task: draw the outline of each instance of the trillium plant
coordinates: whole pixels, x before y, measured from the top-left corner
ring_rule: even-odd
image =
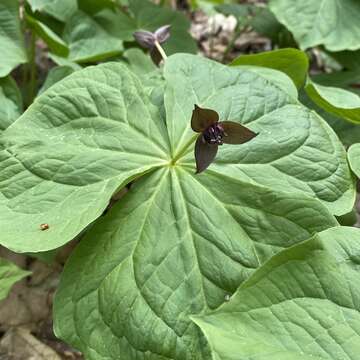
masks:
[[[59,81],[52,79],[23,114],[15,84],[9,77],[0,82],[0,98],[6,109],[7,122],[0,125],[0,244],[15,252],[45,256],[73,240],[77,245],[65,265],[54,301],[54,329],[56,336],[83,353],[87,360],[357,360],[360,350],[360,233],[358,229],[340,226],[338,220],[353,209],[356,194],[354,172],[360,175],[360,148],[355,144],[349,150],[350,170],[345,148],[334,131],[320,115],[300,102],[298,93],[305,91],[339,115],[342,104],[329,104],[334,92],[305,82],[307,58],[301,51],[288,49],[241,58],[230,66],[193,54],[173,53],[171,42],[188,23],[171,21],[167,8],[161,13],[161,25],[130,0],[126,21],[141,24],[129,32],[133,45],[148,48],[158,67],[138,47],[125,52],[123,58],[79,69],[84,57],[68,60],[73,68]],[[2,299],[9,290],[10,278],[21,279],[29,274],[0,260],[0,277],[6,281],[0,292]],[[102,28],[101,39],[116,27],[105,27],[105,20],[120,15],[105,8],[90,20]],[[158,14],[158,6],[146,3],[149,14]],[[358,116],[355,108],[346,112],[348,117]],[[73,46],[71,51],[80,53],[79,47]]]

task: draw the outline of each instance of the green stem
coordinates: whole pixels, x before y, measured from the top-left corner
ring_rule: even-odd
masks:
[[[237,39],[240,35],[244,28],[243,26],[239,26],[241,27],[237,27],[225,50],[223,54],[222,61],[224,63],[227,58],[227,57],[234,47],[234,45]]]
[[[30,79],[29,90],[28,105],[30,105],[33,101],[36,95],[37,82],[36,53],[36,36],[34,32],[31,32],[31,38],[29,54],[30,65]]]
[[[161,46],[159,42],[155,41],[155,45],[160,54],[164,61],[167,59],[167,56],[164,50]]]

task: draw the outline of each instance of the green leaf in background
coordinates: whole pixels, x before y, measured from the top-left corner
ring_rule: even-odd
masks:
[[[293,34],[300,46],[304,50],[313,46],[324,45],[329,51],[354,50],[360,49],[360,28],[358,24],[360,15],[360,3],[356,0],[321,0],[317,1],[311,0],[270,0],[269,5],[271,10],[280,22],[286,26]]]
[[[69,49],[66,43],[50,28],[39,20],[35,18],[29,14],[25,12],[25,15],[28,26],[37,34],[37,36],[44,40],[44,41],[52,52],[60,56],[65,57],[69,54]]]
[[[9,76],[4,78],[0,78],[0,133],[13,123],[22,113],[23,107],[21,94],[19,89],[15,81]]]
[[[305,90],[307,94],[318,106],[335,115],[346,120],[356,123],[360,123],[360,97],[356,94],[340,88],[320,85],[311,81],[306,85]]]
[[[82,351],[88,359],[134,359],[141,355],[143,359],[189,359],[196,354],[199,359],[208,357],[200,355],[205,349],[196,327],[190,323],[189,315],[214,309],[246,279],[261,264],[280,250],[307,238],[314,232],[336,225],[335,221],[318,201],[304,195],[275,192],[264,187],[230,178],[211,171],[200,177],[182,166],[160,170],[137,181],[124,199],[93,227],[72,255],[65,269],[55,302],[55,328],[57,335]]]
[[[347,121],[333,113],[330,113],[323,108],[315,104],[303,90],[300,94],[301,102],[306,106],[313,109],[325,119],[338,135],[343,144],[347,147],[359,141],[360,137],[360,124]],[[317,84],[323,85],[325,86],[340,87],[346,90],[351,91],[357,94],[360,94],[360,87],[356,86],[360,83],[360,74],[355,71],[339,71],[327,74],[319,74],[312,76],[312,80]]]
[[[108,32],[106,28],[96,21],[96,19],[83,12],[79,11],[72,16],[66,24],[64,32],[64,41],[68,44],[70,51],[68,60],[79,63],[99,61],[119,54],[123,51],[123,43],[119,38]]]
[[[153,168],[168,163],[168,146],[164,127],[162,123],[157,121],[157,109],[152,105],[144,92],[138,79],[123,65],[113,63],[95,67],[89,67],[73,74],[44,92],[17,122],[15,126],[8,128],[1,138],[0,205],[1,218],[0,223],[2,244],[17,251],[24,252],[46,251],[60,246],[70,240],[94,220],[102,214],[114,192],[136,177]],[[47,222],[49,229],[42,231],[40,225]]]
[[[49,58],[56,64],[59,66],[64,66],[71,67],[74,71],[79,70],[81,70],[83,67],[75,62],[72,61],[60,56],[50,53],[48,53]]]
[[[215,311],[203,316],[193,317],[195,321],[204,333],[212,349],[212,360],[333,360],[338,359],[357,360],[360,349],[359,325],[360,321],[360,277],[359,273],[360,245],[360,229],[336,227],[323,232],[305,242],[279,253],[259,269],[240,287],[230,301]]]
[[[168,8],[156,5],[149,1],[145,0],[131,0],[129,7],[129,12],[116,8],[113,3],[108,1],[92,2],[80,2],[80,9],[66,22],[63,34],[63,40],[69,48],[70,52],[66,60],[77,63],[88,63],[102,61],[116,56],[122,53],[124,49],[123,42],[134,42],[133,32],[142,29],[153,31],[161,26],[171,24],[171,36],[164,46],[164,48],[168,55],[179,52],[197,53],[197,46],[195,41],[188,32],[190,25],[189,20],[181,13]],[[60,65],[65,65],[59,56],[57,63]],[[53,51],[56,55],[60,54]],[[45,41],[47,37],[43,37]]]
[[[360,138],[360,125],[351,122],[345,121],[343,119],[328,112],[314,103],[309,97],[303,89],[299,95],[300,101],[307,107],[317,112],[332,128],[336,133],[343,144],[348,147],[354,143],[358,142]]]
[[[115,5],[113,0],[77,0],[79,9],[86,13],[90,15],[93,15],[105,9],[110,9],[114,10],[115,9]]]
[[[256,12],[261,11],[261,8],[254,5],[248,4],[235,4],[231,3],[229,4],[225,3],[217,6],[215,8],[217,11],[227,16],[232,15],[236,18],[237,22],[237,27],[242,27],[247,25],[251,19],[256,13]]]
[[[65,22],[67,20],[76,12],[77,8],[77,0],[27,0],[33,12],[39,11],[50,15],[57,19],[57,20]]]
[[[346,69],[351,70],[359,70],[360,68],[360,50],[356,51],[351,51],[333,52],[329,52],[329,55],[332,57],[346,68]]]
[[[360,143],[356,143],[351,146],[348,151],[348,157],[351,168],[358,178],[360,178]]]
[[[306,54],[300,50],[288,48],[289,49],[281,49],[258,54],[242,55],[231,62],[230,66],[247,65],[266,67],[281,71],[287,74],[293,81],[298,88],[301,88],[304,84],[308,72],[309,64],[308,58]]]
[[[19,268],[14,264],[6,259],[0,258],[0,301],[6,298],[11,288],[15,283],[31,273],[31,272],[23,270]]]
[[[0,73],[0,78],[6,76],[17,66],[27,61],[27,54],[24,45],[24,41],[20,27],[19,10],[19,4],[18,0],[1,0],[0,5],[0,46],[1,50]]]
[[[271,39],[272,43],[282,48],[297,47],[292,35],[276,18],[272,12],[270,11],[268,7],[260,7],[255,13],[254,17],[251,19],[250,24],[253,29],[260,34]]]
[[[73,68],[69,66],[59,66],[52,68],[48,73],[46,79],[44,83],[40,89],[38,95],[39,95],[61,80],[70,75],[74,72]]]

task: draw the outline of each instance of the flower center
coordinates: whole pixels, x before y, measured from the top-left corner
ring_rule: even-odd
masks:
[[[215,123],[207,128],[203,133],[203,137],[205,141],[209,144],[211,144],[222,145],[223,143],[224,131],[223,127],[218,123]]]

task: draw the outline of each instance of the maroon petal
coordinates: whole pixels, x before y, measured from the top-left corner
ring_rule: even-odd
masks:
[[[144,48],[152,49],[155,45],[156,38],[154,34],[148,31],[146,31],[140,30],[142,31],[137,31],[133,33],[133,35],[137,42]]]
[[[211,164],[215,157],[217,153],[218,147],[218,145],[214,144],[208,144],[203,138],[202,134],[198,136],[198,137],[195,144],[195,152],[196,168],[196,172],[197,174],[202,172],[203,171]]]
[[[161,44],[165,42],[170,36],[170,29],[171,25],[166,25],[157,29],[154,34],[156,38],[157,41]]]
[[[150,54],[152,61],[153,59],[154,64],[159,65],[162,60],[163,60],[162,56],[156,47],[155,46],[152,50],[151,48]]]
[[[202,132],[205,130],[210,126],[215,123],[219,121],[219,116],[216,111],[209,109],[205,109],[198,107],[196,104],[192,114],[191,125],[192,129],[196,132]]]
[[[246,127],[238,123],[230,121],[224,121],[219,123],[219,124],[223,128],[224,132],[223,142],[227,144],[240,144],[245,143],[249,141],[258,135],[258,134],[254,132]]]

